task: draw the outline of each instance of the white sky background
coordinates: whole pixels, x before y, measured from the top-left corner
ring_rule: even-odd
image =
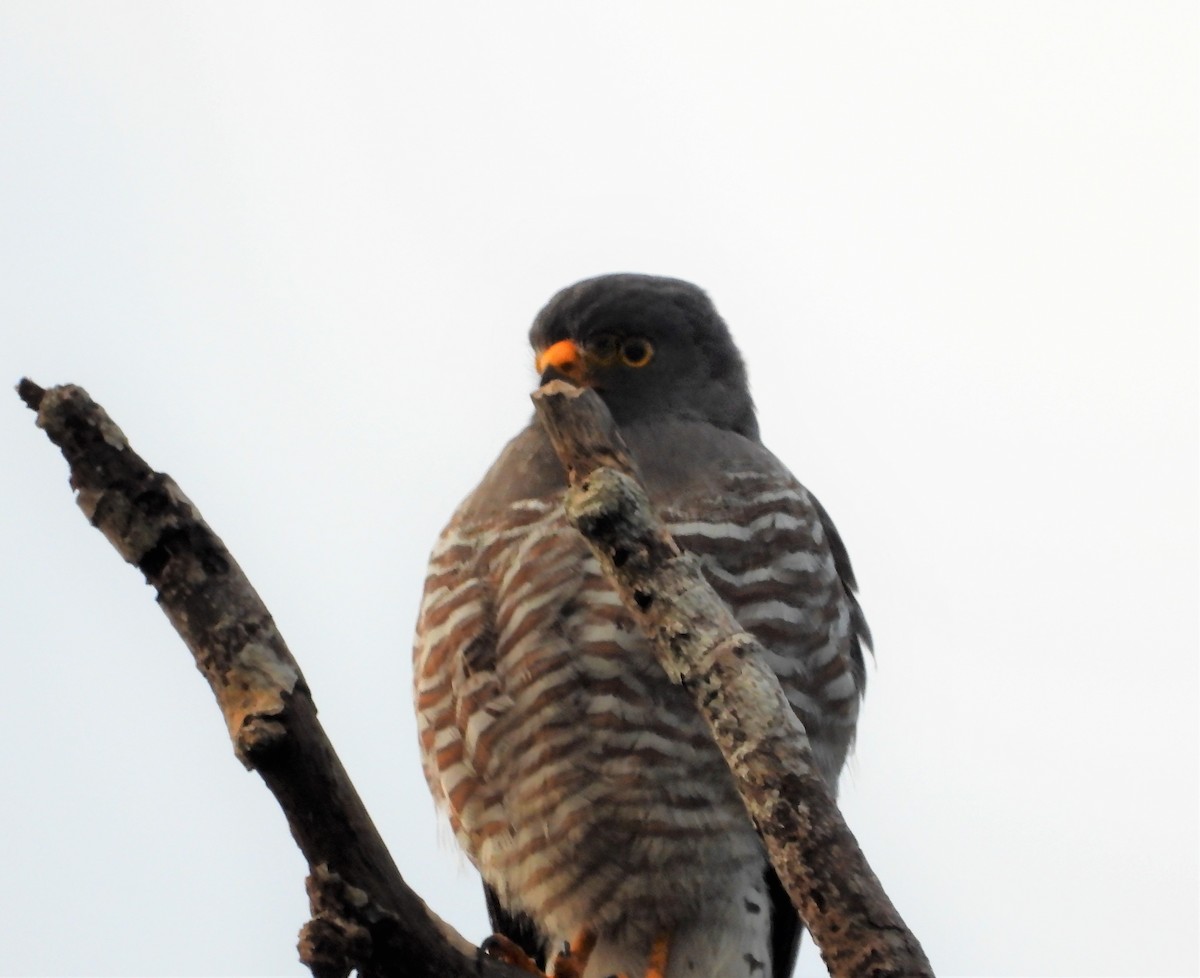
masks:
[[[767,443],[827,505],[850,547],[877,642],[856,759],[843,781],[844,811],[882,880],[941,975],[1195,975],[1197,971],[1197,20],[1193,3],[613,4],[0,4],[0,363],[7,381],[79,382],[108,409],[144,457],[177,479],[252,577],[305,670],[328,730],[408,880],[439,912],[477,940],[487,931],[477,880],[442,835],[419,770],[408,688],[410,639],[427,551],[451,510],[530,413],[529,320],[556,288],[601,271],[636,270],[687,277],[710,291],[745,353]],[[143,582],[75,510],[60,457],[13,394],[3,404],[0,770],[0,973],[16,975],[303,974],[293,944],[306,915],[302,863],[269,792],[234,760],[212,697]],[[810,948],[800,973],[821,973]]]

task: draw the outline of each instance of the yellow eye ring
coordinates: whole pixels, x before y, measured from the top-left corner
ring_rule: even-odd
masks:
[[[648,340],[637,338],[622,341],[619,354],[621,361],[627,366],[637,368],[643,367],[649,363],[654,354],[653,346]]]

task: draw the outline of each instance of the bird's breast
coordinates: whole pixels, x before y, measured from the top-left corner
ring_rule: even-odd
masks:
[[[417,648],[417,696],[427,775],[448,809],[460,841],[508,906],[523,910],[554,933],[570,934],[583,923],[609,931],[665,929],[712,915],[761,877],[764,864],[759,842],[737,797],[727,769],[684,690],[671,684],[578,533],[566,525],[558,492],[516,501],[495,519],[452,526],[433,553]],[[746,626],[769,646],[772,665],[833,775],[841,765],[857,711],[857,686],[847,679],[847,642],[852,625],[833,561],[803,490],[774,473],[725,471],[719,482],[680,496],[662,514],[681,546],[698,554],[710,580]]]

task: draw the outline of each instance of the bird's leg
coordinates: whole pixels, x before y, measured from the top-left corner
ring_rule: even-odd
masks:
[[[544,974],[533,959],[516,943],[502,934],[494,934],[483,943],[482,948],[485,953],[538,978],[582,978],[596,943],[596,933],[586,928],[580,930],[573,941],[564,943],[563,949],[555,958],[553,969],[549,974]]]
[[[668,962],[670,943],[670,935],[664,932],[657,936],[652,945],[645,973],[645,978],[665,978]]]
[[[573,941],[565,945],[563,951],[555,959],[552,978],[581,978],[587,967],[588,962],[597,940],[595,932],[585,928],[580,930]]]
[[[546,978],[581,978],[587,967],[588,961],[596,943],[596,933],[585,928],[579,932],[574,941],[565,945],[562,953],[556,958],[552,974]],[[643,978],[665,978],[669,955],[670,936],[665,932],[655,937],[647,962]],[[610,978],[628,978],[623,972]]]

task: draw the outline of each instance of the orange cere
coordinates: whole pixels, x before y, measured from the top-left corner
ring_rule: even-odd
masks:
[[[579,364],[582,360],[582,352],[572,340],[564,339],[553,344],[538,354],[536,360],[536,369],[539,374],[551,367],[561,370]]]

